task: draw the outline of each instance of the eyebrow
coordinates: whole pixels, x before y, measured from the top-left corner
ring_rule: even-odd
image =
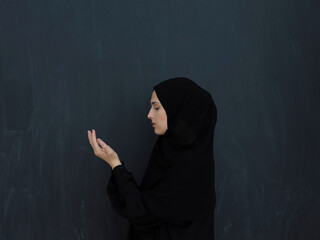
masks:
[[[152,104],[151,105],[155,104],[159,104],[160,103],[154,101],[150,103]]]

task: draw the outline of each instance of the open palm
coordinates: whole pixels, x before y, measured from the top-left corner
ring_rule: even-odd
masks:
[[[91,133],[88,129],[88,137],[90,144],[92,147],[94,151],[94,154],[105,161],[111,166],[112,166],[120,162],[118,155],[112,148],[103,141],[100,138],[96,139],[96,133],[94,129],[93,129]]]

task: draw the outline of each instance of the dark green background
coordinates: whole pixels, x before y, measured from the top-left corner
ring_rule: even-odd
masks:
[[[273,240],[320,240],[320,196],[319,192],[320,120],[320,24],[320,1],[246,0],[184,1],[148,0],[138,1],[126,0],[91,1],[45,0],[32,1],[2,0],[0,4],[0,227],[0,240],[58,239],[125,240],[128,222],[114,212],[106,195],[106,185],[112,171],[104,161],[94,156],[87,137],[87,130],[94,128],[99,136],[112,147],[140,183],[156,136],[147,117],[153,85],[170,77],[181,76],[189,77],[211,93],[218,109],[214,148],[215,152],[217,204],[215,214],[215,239]]]

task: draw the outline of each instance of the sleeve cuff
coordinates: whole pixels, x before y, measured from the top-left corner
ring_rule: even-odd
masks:
[[[113,168],[112,172],[113,178],[114,176],[115,181],[117,184],[119,186],[125,182],[127,182],[131,177],[130,173],[127,171],[125,167],[123,161],[122,164],[118,165],[117,166]]]

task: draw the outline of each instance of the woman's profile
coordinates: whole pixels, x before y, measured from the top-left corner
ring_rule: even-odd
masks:
[[[127,170],[115,151],[100,139],[96,139],[96,133],[88,131],[88,137],[95,154],[107,162],[113,170],[106,190],[112,206],[117,213],[128,220],[130,224],[127,236],[127,240],[208,240],[214,240],[214,211],[216,199],[215,192],[213,143],[214,139],[214,131],[217,119],[217,110],[210,93],[190,79],[183,77],[174,77],[161,82],[154,86],[150,102],[151,108],[147,116],[150,120],[155,132],[158,136],[150,156],[149,161],[140,186],[136,182],[131,172]]]

